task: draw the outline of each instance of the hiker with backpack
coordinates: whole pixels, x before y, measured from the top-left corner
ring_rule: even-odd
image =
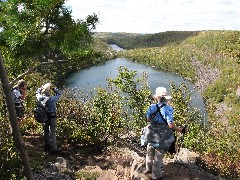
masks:
[[[19,80],[17,84],[13,87],[12,92],[13,98],[15,105],[16,114],[19,122],[20,123],[24,116],[24,107],[23,103],[26,97],[27,83],[26,84],[25,80],[21,79],[22,80]]]
[[[145,140],[147,145],[146,164],[146,170],[144,173],[146,176],[152,174],[152,179],[162,179],[163,173],[163,159],[164,155],[168,150],[171,144],[175,140],[173,130],[178,132],[183,133],[187,132],[187,128],[183,127],[177,127],[174,122],[173,113],[174,111],[172,106],[167,101],[172,98],[169,95],[168,97],[166,88],[162,87],[156,88],[156,92],[155,96],[158,102],[150,105],[146,115],[149,123],[146,127],[145,132]]]
[[[47,120],[43,123],[44,137],[44,150],[54,154],[59,152],[59,148],[57,147],[56,138],[57,117],[56,112],[56,105],[61,95],[61,94],[57,88],[53,88],[55,87],[50,83],[46,83],[40,88],[36,91],[36,94],[37,100],[41,102],[44,107],[45,107]]]

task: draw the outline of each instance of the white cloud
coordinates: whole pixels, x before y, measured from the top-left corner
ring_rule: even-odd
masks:
[[[240,1],[236,0],[113,0],[115,1],[109,0],[69,0],[66,4],[71,6],[73,11],[73,16],[77,19],[84,19],[88,15],[95,13],[99,15],[100,21],[97,27],[97,31],[102,32],[124,32],[147,33],[155,33],[164,31],[179,30],[217,30],[215,29],[224,30],[240,30]]]

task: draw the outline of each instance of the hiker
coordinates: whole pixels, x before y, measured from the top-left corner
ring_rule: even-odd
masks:
[[[156,88],[156,92],[155,96],[158,102],[157,104],[152,104],[150,105],[146,115],[149,123],[146,128],[146,132],[145,136],[147,144],[146,165],[146,171],[143,173],[146,175],[152,174],[152,179],[162,179],[163,174],[162,170],[163,166],[163,160],[164,154],[168,149],[171,143],[174,139],[174,135],[172,130],[183,133],[187,132],[186,128],[177,127],[174,123],[173,112],[173,108],[169,105],[168,100],[170,100],[172,96],[168,96],[166,88],[162,87]],[[165,147],[166,140],[168,140],[167,137],[169,138],[169,143],[167,147]],[[160,112],[156,113],[159,107]]]
[[[47,104],[45,106],[47,114],[47,119],[48,119],[44,124],[43,122],[44,138],[44,150],[54,154],[59,152],[59,148],[57,147],[56,138],[57,117],[56,112],[56,104],[58,101],[61,95],[61,94],[56,87],[55,89],[54,86],[50,83],[46,83],[46,84],[41,87],[43,88],[38,88],[38,90],[36,92],[36,96],[38,101],[41,101]],[[54,93],[54,95],[50,95],[53,93]]]
[[[12,91],[14,103],[15,103],[15,107],[17,118],[20,124],[24,116],[24,108],[23,101],[25,100],[26,96],[27,83],[22,79],[20,80],[19,80],[17,84],[13,87]]]

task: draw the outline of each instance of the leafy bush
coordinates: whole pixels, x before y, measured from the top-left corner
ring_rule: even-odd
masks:
[[[149,88],[146,83],[146,76],[142,78],[136,78],[136,72],[132,72],[127,69],[119,68],[119,75],[114,79],[108,79],[109,85],[107,89],[99,88],[95,89],[95,91],[91,93],[91,97],[88,99],[84,99],[85,94],[81,94],[81,90],[74,89],[72,90],[66,89],[63,94],[63,98],[61,98],[58,109],[60,115],[58,129],[58,136],[64,141],[75,143],[87,144],[92,143],[97,144],[102,144],[102,142],[112,142],[128,132],[135,129],[139,130],[146,122],[145,117],[146,108],[149,103]]]
[[[146,122],[146,119],[145,114],[148,107],[150,101],[149,98],[151,94],[147,81],[147,75],[144,73],[141,78],[137,76],[137,72],[135,71],[131,71],[126,68],[122,67],[119,67],[119,75],[114,79],[108,79],[109,83],[113,84],[117,89],[115,90],[124,96],[123,97],[123,103],[124,103],[129,115],[130,120],[129,121],[129,127],[136,128],[138,129],[143,127]]]
[[[61,116],[59,122],[58,134],[61,139],[64,139],[68,142],[86,144],[92,143],[96,144],[100,144],[106,140],[113,141],[117,137],[121,136],[123,130],[122,130],[125,126],[124,111],[122,108],[121,97],[115,92],[109,92],[106,90],[100,88],[96,90],[96,95],[91,98],[84,103],[80,98],[74,97],[70,100],[68,96],[74,93],[71,90],[65,91],[64,95],[61,101],[60,100],[59,113]],[[74,91],[75,94],[79,91]]]
[[[1,177],[3,177],[7,179],[12,179],[19,178],[23,177],[23,170],[22,168],[20,159],[16,148],[13,143],[12,133],[10,129],[9,123],[7,117],[0,116],[0,171]]]
[[[76,178],[78,179],[93,180],[97,180],[100,175],[100,172],[89,172],[82,170],[78,171],[76,173]]]

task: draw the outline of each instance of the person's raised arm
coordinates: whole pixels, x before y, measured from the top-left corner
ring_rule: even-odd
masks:
[[[53,87],[52,90],[53,90],[55,94],[56,95],[52,96],[52,100],[56,103],[59,99],[61,95],[60,91],[56,88]]]

